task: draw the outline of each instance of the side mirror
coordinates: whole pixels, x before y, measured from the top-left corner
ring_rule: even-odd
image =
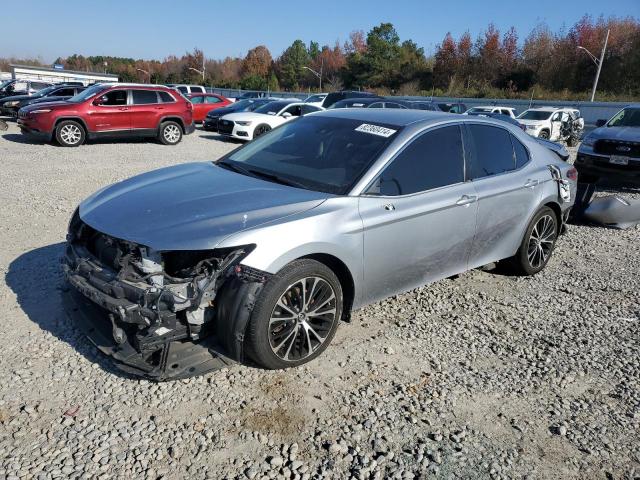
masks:
[[[96,98],[93,103],[96,106],[102,105],[107,102],[107,97],[105,96],[101,96],[97,98]]]
[[[598,119],[596,122],[596,127],[598,127],[598,128],[603,126],[608,122],[604,119]]]
[[[292,117],[292,114],[289,112],[284,112],[281,116],[286,119],[288,119]]]

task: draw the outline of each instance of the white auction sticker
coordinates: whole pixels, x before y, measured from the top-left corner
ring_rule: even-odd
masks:
[[[397,131],[389,128],[368,124],[363,124],[358,127],[354,130],[356,131],[373,134],[374,135],[381,136],[387,138],[393,135]]]

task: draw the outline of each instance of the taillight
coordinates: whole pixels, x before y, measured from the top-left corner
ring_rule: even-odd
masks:
[[[577,181],[578,177],[578,173],[576,169],[577,168],[571,167],[566,173],[566,175],[568,179],[573,181]]]

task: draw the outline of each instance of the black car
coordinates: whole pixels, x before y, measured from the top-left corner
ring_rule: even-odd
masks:
[[[59,101],[66,100],[76,95],[85,89],[86,87],[73,84],[58,84],[43,89],[31,95],[18,95],[3,98],[0,102],[0,114],[16,117],[19,109],[25,106],[37,103]]]
[[[236,102],[242,100],[248,99],[252,99],[265,98],[269,96],[266,92],[254,91],[250,91],[252,92],[246,92],[241,95],[238,97],[236,97]]]
[[[255,98],[251,99],[247,99],[239,100],[225,107],[215,109],[208,112],[203,123],[203,129],[207,131],[218,132],[218,120],[223,116],[228,114],[249,111],[253,111],[259,107],[276,100],[272,98]]]
[[[620,181],[636,185],[640,184],[640,103],[624,107],[609,120],[598,120],[596,129],[590,132],[582,141],[579,147],[575,165],[578,171],[580,180],[587,183],[595,183],[601,178]]]
[[[20,95],[32,95],[37,92],[52,85],[50,82],[35,80],[28,80],[17,79],[13,80],[8,80],[0,84],[0,99],[11,96]]]
[[[428,101],[415,100],[411,100],[406,102],[411,105],[409,108],[430,111],[435,111],[440,112],[441,110],[434,102]]]
[[[467,111],[468,109],[466,105],[462,103],[456,102],[435,102],[439,109],[444,112],[451,113],[461,114]]]
[[[350,98],[380,98],[375,94],[370,92],[362,91],[341,91],[339,92],[335,92],[329,93],[323,102],[322,106],[326,109],[334,104],[339,101]]]
[[[339,101],[333,104],[329,109],[348,108],[393,108],[406,109],[411,108],[408,103],[402,100],[392,100],[381,97],[370,97],[368,98],[351,98]]]

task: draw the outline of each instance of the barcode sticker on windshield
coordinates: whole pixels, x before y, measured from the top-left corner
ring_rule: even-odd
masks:
[[[358,127],[354,130],[356,131],[373,134],[374,135],[381,136],[387,138],[393,135],[397,131],[395,130],[375,125],[367,124],[363,124]]]

